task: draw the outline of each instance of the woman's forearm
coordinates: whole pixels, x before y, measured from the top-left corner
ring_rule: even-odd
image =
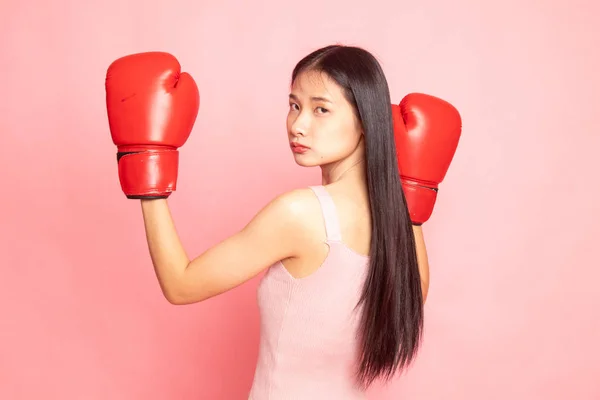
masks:
[[[141,200],[141,205],[145,227],[147,241],[152,262],[161,288],[166,298],[171,302],[175,302],[177,297],[178,289],[181,279],[189,262],[189,259],[178,236],[172,216],[166,199],[159,199],[155,200]]]
[[[413,225],[413,229],[415,240],[417,257],[421,279],[422,289],[423,303],[426,300],[429,286],[429,270],[428,257],[423,234],[422,226]]]

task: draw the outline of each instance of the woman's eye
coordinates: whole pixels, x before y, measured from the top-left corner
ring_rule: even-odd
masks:
[[[298,106],[294,103],[290,103],[290,109],[295,110],[299,109],[298,108]]]
[[[328,111],[328,110],[322,107],[317,107],[316,109],[317,113],[321,113],[321,114],[329,112]]]

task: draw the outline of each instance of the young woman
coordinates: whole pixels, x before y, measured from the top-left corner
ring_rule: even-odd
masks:
[[[192,304],[219,295],[266,271],[258,290],[261,324],[259,357],[249,398],[255,400],[278,399],[364,399],[366,388],[376,379],[387,379],[411,362],[419,347],[423,322],[423,304],[427,294],[429,275],[426,251],[421,227],[412,224],[399,175],[390,96],[386,79],[379,63],[369,52],[356,47],[328,46],[309,54],[297,64],[292,75],[287,128],[291,154],[300,166],[321,168],[322,184],[287,192],[277,197],[256,214],[243,229],[190,261],[177,235],[165,194],[151,197],[133,194],[131,182],[143,175],[124,172],[126,168],[133,168],[133,150],[121,151],[119,168],[123,188],[131,190],[127,197],[140,199],[151,258],[164,295],[173,304]],[[114,139],[123,114],[108,110]],[[156,159],[148,158],[153,173],[165,167],[160,155]],[[153,64],[144,61],[136,65],[136,79]],[[124,96],[115,96],[113,107],[123,107]],[[156,112],[157,107],[146,107],[144,113]]]

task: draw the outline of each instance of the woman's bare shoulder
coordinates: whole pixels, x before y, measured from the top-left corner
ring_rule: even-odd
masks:
[[[277,207],[282,215],[282,221],[294,221],[294,223],[289,225],[290,230],[294,230],[293,236],[299,239],[304,236],[311,240],[315,233],[319,232],[323,225],[322,214],[319,201],[313,190],[309,187],[291,189],[275,197],[272,202],[278,204]]]

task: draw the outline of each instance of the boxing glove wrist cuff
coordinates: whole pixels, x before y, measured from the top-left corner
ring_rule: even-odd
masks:
[[[420,226],[430,218],[437,198],[437,188],[423,184],[413,180],[402,178],[402,186],[406,200],[412,224]]]
[[[163,149],[157,150],[153,149],[144,151],[121,151],[117,154],[118,162],[118,170],[121,187],[127,198],[132,199],[158,199],[167,198],[176,188],[178,172],[179,151],[172,149]]]

